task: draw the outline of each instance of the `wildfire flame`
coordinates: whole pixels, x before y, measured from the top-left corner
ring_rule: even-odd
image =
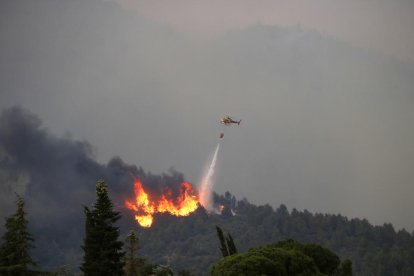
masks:
[[[150,227],[153,222],[153,215],[156,213],[169,213],[176,216],[186,216],[196,210],[199,204],[199,200],[198,196],[190,183],[186,182],[181,182],[179,189],[179,194],[175,198],[171,189],[167,187],[162,195],[158,199],[152,196],[145,191],[140,180],[136,178],[134,180],[134,184],[135,200],[125,200],[125,207],[135,212],[135,220],[143,227]]]

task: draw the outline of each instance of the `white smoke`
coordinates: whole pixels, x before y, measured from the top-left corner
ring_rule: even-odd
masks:
[[[203,207],[209,212],[215,211],[214,210],[212,200],[213,182],[212,177],[214,174],[214,170],[216,163],[218,152],[220,147],[220,143],[218,143],[216,148],[211,162],[209,167],[207,171],[202,178],[200,188],[200,202]]]

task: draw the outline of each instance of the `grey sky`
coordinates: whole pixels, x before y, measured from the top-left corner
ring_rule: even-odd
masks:
[[[414,192],[414,73],[412,33],[408,31],[414,17],[411,1],[351,1],[314,1],[320,8],[309,1],[289,1],[298,8],[291,15],[285,2],[274,1],[279,6],[267,9],[273,3],[264,1],[262,6],[253,6],[244,14],[230,2],[211,1],[212,9],[204,8],[205,16],[198,16],[199,7],[185,2],[140,2],[139,13],[131,2],[127,9],[108,1],[10,1],[0,3],[0,109],[17,103],[37,114],[53,133],[87,140],[95,147],[97,159],[104,163],[115,155],[155,173],[165,172],[172,166],[185,175],[188,181],[197,183],[209,156],[215,148],[221,128],[218,122],[220,116],[227,114],[243,119],[242,126],[226,130],[219,157],[216,187],[218,192],[229,190],[239,198],[245,197],[256,203],[285,204],[290,208],[307,209],[313,212],[339,213],[351,217],[365,217],[377,224],[392,222],[399,228],[414,229],[414,219],[411,214],[414,204],[411,196]],[[239,1],[242,8],[252,2]],[[270,10],[277,10],[277,14],[266,14]],[[185,18],[190,9],[191,18]],[[229,13],[229,22],[223,21]]]
[[[414,24],[414,2],[409,0],[398,0],[394,1],[382,0],[261,0],[257,1],[247,0],[213,0],[209,1],[197,0],[178,0],[174,1],[156,0],[115,0],[123,6],[140,13],[156,21],[182,31],[191,31],[198,34],[215,33],[234,28],[243,28],[250,25],[260,23],[267,25],[300,25],[306,28],[316,29],[323,33],[338,38],[358,47],[367,48],[385,54],[404,59],[414,60],[414,35],[412,31]]]

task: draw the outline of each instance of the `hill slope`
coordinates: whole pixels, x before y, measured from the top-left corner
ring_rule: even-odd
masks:
[[[268,205],[259,206],[249,203],[246,199],[238,201],[228,193],[224,196],[216,196],[216,201],[226,206],[222,214],[207,215],[202,207],[196,213],[188,217],[177,218],[169,216],[157,216],[154,227],[140,230],[140,240],[141,246],[139,254],[155,262],[169,265],[176,271],[185,269],[197,274],[208,274],[210,265],[220,259],[219,243],[214,229],[214,225],[219,225],[225,230],[231,233],[240,252],[246,251],[250,248],[290,238],[306,243],[317,243],[327,247],[339,255],[341,259],[350,259],[353,264],[353,268],[356,275],[414,275],[414,236],[405,230],[395,231],[392,225],[374,226],[364,219],[349,219],[341,215],[313,214],[307,211],[300,211],[293,209],[290,213],[283,204],[275,210]],[[236,215],[231,214],[230,208],[234,209]]]

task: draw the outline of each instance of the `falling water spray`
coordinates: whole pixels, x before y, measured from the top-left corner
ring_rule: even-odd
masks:
[[[211,162],[206,173],[203,176],[200,188],[200,202],[203,207],[209,212],[215,211],[214,210],[212,202],[212,195],[213,187],[214,183],[212,178],[214,174],[214,170],[216,163],[218,152],[220,147],[220,143],[218,143],[216,148]]]

